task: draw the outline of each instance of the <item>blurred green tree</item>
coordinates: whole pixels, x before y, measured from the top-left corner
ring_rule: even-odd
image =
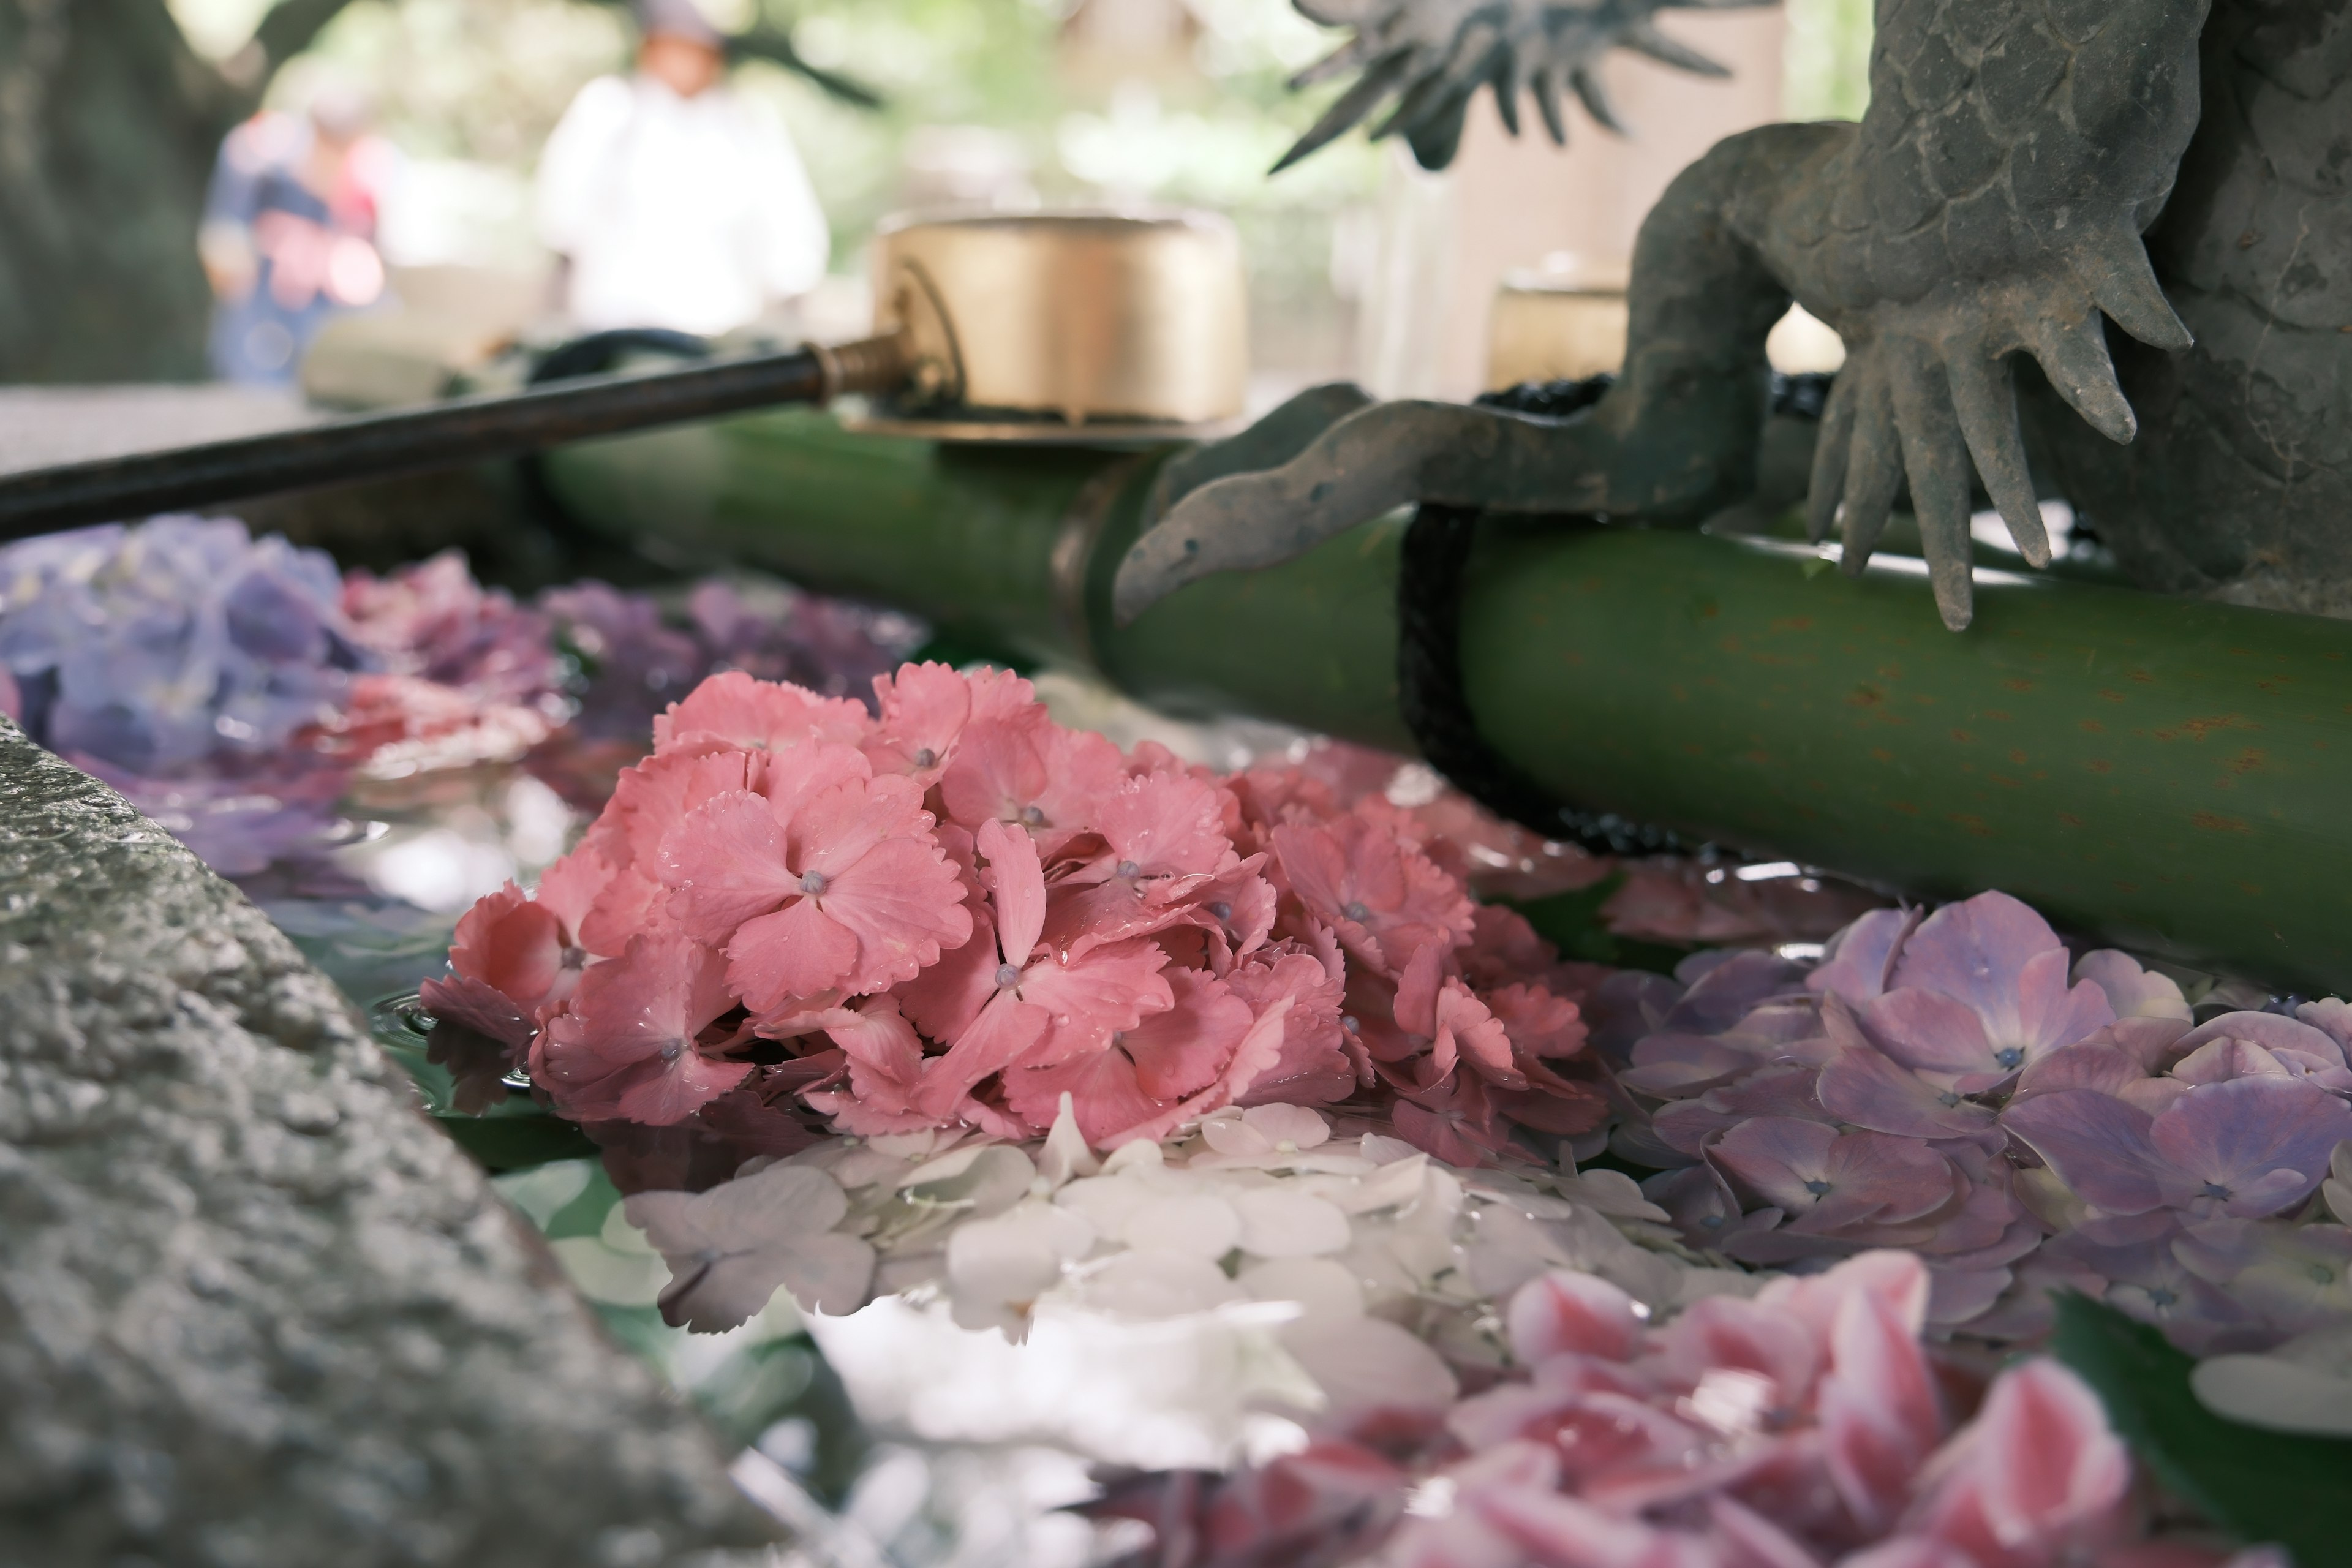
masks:
[[[206,184],[221,138],[257,108],[276,68],[310,47],[352,0],[277,0],[263,11],[249,43],[217,64],[194,48],[166,0],[0,0],[0,382],[66,383],[200,379],[211,300],[194,249]],[[849,76],[802,58],[788,29],[762,21],[734,41],[738,56],[772,62],[814,83],[834,100],[870,108],[878,99]]]
[[[346,0],[283,0],[265,16],[247,51],[226,68],[205,60],[190,47],[164,0],[0,0],[0,380],[35,382],[158,380],[200,377],[210,300],[194,246],[207,179],[221,137],[257,105],[272,65],[299,52],[342,7]]]

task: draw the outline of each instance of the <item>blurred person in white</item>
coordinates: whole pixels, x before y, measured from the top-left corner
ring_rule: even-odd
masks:
[[[284,387],[293,384],[303,350],[330,316],[374,304],[385,292],[385,271],[374,242],[380,205],[396,173],[397,153],[372,130],[373,106],[359,88],[316,72],[295,94],[300,110],[265,110],[233,129],[222,144],[210,186],[197,248],[216,301],[209,344],[211,369],[221,379],[256,386]]]
[[[538,217],[541,238],[563,261],[564,306],[572,323],[586,331],[656,326],[707,336],[740,328],[813,289],[824,276],[831,247],[828,225],[789,135],[771,110],[731,90],[725,80],[725,40],[692,0],[637,0],[641,41],[633,75],[592,80],[577,95],[543,151],[538,176]]]

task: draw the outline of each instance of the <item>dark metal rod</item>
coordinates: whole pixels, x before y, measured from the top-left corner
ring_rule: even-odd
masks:
[[[824,402],[845,391],[882,391],[900,374],[896,342],[880,340],[834,349],[814,348],[670,370],[571,379],[517,393],[488,395],[236,439],[0,475],[0,540],[310,488],[378,479],[520,456],[578,440],[681,423],[781,404]]]

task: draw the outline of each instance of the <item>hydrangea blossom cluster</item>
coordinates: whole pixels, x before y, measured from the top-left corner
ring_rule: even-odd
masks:
[[[1934,1286],[1928,1319],[1941,1328],[1999,1339],[2031,1338],[2045,1326],[2049,1289],[2071,1286],[2158,1324],[2193,1353],[2259,1348],[2352,1315],[2352,1231],[2314,1198],[2352,1127],[2352,1008],[2338,1000],[2303,1005],[2294,1015],[2236,1011],[2197,1025],[2178,985],[2117,952],[2093,952],[2074,961],[2046,922],[2017,900],[1993,892],[1931,912],[1877,910],[1848,928],[1811,973],[1761,954],[1712,955],[1685,966],[1683,985],[1641,982],[1628,1011],[1642,1021],[1616,1078],[1643,1113],[1619,1145],[1645,1163],[1677,1168],[1646,1184],[1695,1245],[1744,1263],[1802,1268],[1878,1247],[1903,1247],[1925,1258]]]
[[[352,633],[339,608],[341,581],[330,558],[272,537],[255,542],[236,521],[171,516],[133,528],[111,524],[27,540],[0,549],[0,706],[38,742],[113,784],[222,871],[247,872],[321,833],[348,779],[347,763],[310,748],[305,737],[341,710],[377,660]]]
[[[1346,810],[1296,768],[1217,777],[1147,742],[1128,755],[1099,735],[1059,727],[1017,676],[913,664],[877,681],[878,718],[857,702],[731,671],[707,680],[655,722],[655,753],[627,773],[585,839],[529,896],[509,884],[460,921],[448,977],[427,984],[427,1007],[493,1049],[467,1052],[463,1068],[477,1083],[520,1067],[567,1117],[743,1139],[743,1152],[786,1152],[807,1109],[854,1135],[970,1128],[1014,1141],[1045,1132],[1066,1095],[1086,1140],[1102,1148],[1158,1137],[1231,1104],[1350,1102],[1387,1116],[1404,1138],[1456,1165],[1532,1158],[1519,1132],[1557,1140],[1596,1133],[1608,1102],[1584,1071],[1586,1031],[1567,974],[1518,916],[1475,904],[1459,878],[1433,858],[1414,818],[1374,796]]]
[[[1317,1110],[1284,1104],[1223,1109],[1167,1141],[1135,1140],[1101,1157],[1086,1143],[1067,1100],[1046,1139],[1025,1146],[951,1131],[831,1140],[781,1160],[754,1160],[736,1177],[703,1193],[643,1192],[627,1198],[626,1213],[668,1259],[674,1277],[661,1301],[669,1321],[704,1331],[731,1328],[759,1312],[780,1286],[820,1311],[846,1314],[879,1296],[942,1290],[959,1324],[1024,1337],[1035,1314],[1064,1308],[1127,1320],[1169,1320],[1257,1300],[1297,1305],[1278,1337],[1331,1401],[1353,1407],[1390,1403],[1406,1389],[1433,1407],[1455,1396],[1453,1365],[1500,1368],[1508,1359],[1494,1328],[1494,1303],[1549,1268],[1590,1271],[1661,1314],[1712,1294],[1752,1292],[1755,1277],[1690,1263],[1658,1210],[1622,1173],[1454,1173],[1392,1136],[1342,1129]]]
[[[387,574],[340,574],[330,557],[270,536],[256,542],[237,521],[173,516],[44,536],[0,548],[0,706],[37,741],[112,784],[220,872],[242,877],[329,839],[336,805],[358,773],[383,777],[526,756],[592,809],[609,794],[612,773],[639,753],[655,712],[715,668],[745,668],[842,690],[896,663],[921,631],[910,619],[783,590],[706,581],[689,593],[686,627],[671,627],[654,600],[591,582],[548,593],[533,606],[478,584],[455,550]],[[583,759],[583,750],[625,736],[617,757]]]
[[[1814,1277],[1777,1279],[1754,1297],[1705,1299],[1662,1323],[1622,1289],[1589,1274],[1552,1272],[1520,1288],[1503,1314],[1513,1370],[1496,1384],[1416,1422],[1394,1408],[1334,1426],[1304,1449],[1228,1476],[1152,1476],[1116,1489],[1092,1511],[1151,1526],[1157,1562],[1173,1568],[1366,1563],[1387,1568],[1591,1568],[1598,1564],[1705,1568],[1835,1563],[1841,1568],[2042,1568],[2064,1563],[2219,1564],[2227,1554],[2176,1541],[2150,1542],[2130,1506],[2130,1463],[2094,1393],[2053,1361],[2028,1360],[1974,1390],[1932,1363],[1920,1342],[1930,1287],[1925,1266],[1906,1252],[1865,1252]],[[2240,1564],[2275,1563],[2276,1553],[2246,1553]]]

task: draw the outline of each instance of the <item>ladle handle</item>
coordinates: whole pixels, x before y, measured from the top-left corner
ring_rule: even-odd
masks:
[[[378,479],[522,456],[568,443],[785,404],[823,404],[842,394],[887,391],[906,376],[899,339],[890,337],[658,371],[569,379],[516,393],[480,395],[250,437],[0,475],[0,542],[71,527],[318,487]]]

